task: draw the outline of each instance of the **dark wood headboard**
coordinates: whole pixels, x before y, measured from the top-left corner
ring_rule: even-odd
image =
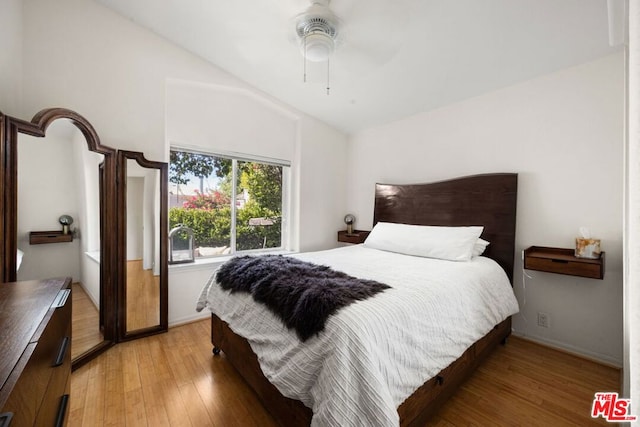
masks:
[[[499,173],[470,176],[432,183],[399,185],[376,184],[374,215],[374,225],[378,222],[387,222],[420,225],[457,226],[482,225],[484,230],[481,237],[491,243],[483,255],[493,259],[505,270],[513,285],[517,194],[517,173]]]

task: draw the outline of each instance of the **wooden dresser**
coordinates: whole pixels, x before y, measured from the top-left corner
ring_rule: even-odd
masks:
[[[0,427],[18,427],[39,425],[54,426],[62,426],[66,424],[69,403],[71,364],[71,311],[70,278],[0,284]]]

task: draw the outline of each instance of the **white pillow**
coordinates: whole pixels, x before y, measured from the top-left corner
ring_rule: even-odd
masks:
[[[483,226],[455,227],[433,226],[425,226],[378,222],[365,240],[364,245],[371,248],[410,255],[456,261],[468,261],[472,257],[474,246],[483,230]]]
[[[483,254],[490,242],[487,241],[481,238],[478,238],[473,247],[472,256],[473,257],[479,256]]]

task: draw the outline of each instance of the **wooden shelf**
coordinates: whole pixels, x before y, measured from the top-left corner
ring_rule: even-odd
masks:
[[[58,243],[67,242],[73,242],[73,233],[64,234],[60,231],[34,231],[29,233],[29,243],[33,245],[36,244]]]
[[[600,258],[596,259],[580,258],[575,256],[573,249],[556,248],[532,246],[525,250],[524,259],[524,268],[527,269],[569,275],[599,279],[603,279],[604,275],[605,257],[605,252],[601,253]]]
[[[338,240],[339,242],[356,244],[363,243],[371,231],[355,230],[349,235],[346,230],[342,230],[338,232]]]

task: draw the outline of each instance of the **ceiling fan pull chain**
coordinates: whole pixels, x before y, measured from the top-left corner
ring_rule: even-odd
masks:
[[[330,93],[330,61],[331,60],[327,59],[327,95],[331,94]]]
[[[303,82],[306,83],[306,69],[307,53],[306,49],[307,45],[306,42],[307,40],[305,35],[303,42],[304,42],[304,46],[303,65]]]

